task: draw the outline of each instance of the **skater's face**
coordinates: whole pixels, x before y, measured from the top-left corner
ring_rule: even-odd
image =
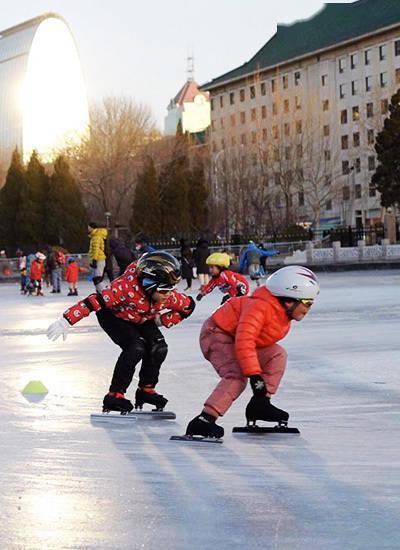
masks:
[[[171,294],[172,291],[171,290],[167,290],[165,291],[156,291],[152,294],[152,298],[154,302],[161,303],[166,302],[169,298]]]
[[[220,269],[219,267],[214,265],[210,265],[209,268],[209,272],[212,277],[218,277],[220,273]]]
[[[306,316],[310,309],[312,305],[312,300],[304,300],[302,301],[286,301],[288,312],[290,312],[290,318],[293,320],[300,321]]]

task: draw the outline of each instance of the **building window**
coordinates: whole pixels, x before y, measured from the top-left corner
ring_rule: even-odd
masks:
[[[214,109],[214,99],[212,98],[210,102],[210,107],[212,112]]]
[[[256,131],[252,131],[252,142],[254,145],[257,141],[257,133]]]
[[[329,109],[329,100],[327,99],[323,101],[323,111],[328,111]]]
[[[275,185],[280,185],[280,175],[279,173],[275,173],[274,176],[274,181]]]
[[[375,186],[371,183],[369,185],[369,197],[375,197],[376,195],[376,190]]]
[[[375,170],[375,156],[369,156],[368,159],[368,167],[369,171],[371,171]]]
[[[324,153],[324,157],[326,162],[330,161],[331,159],[331,154],[330,150],[325,150]]]
[[[219,97],[220,103],[220,107],[223,108],[224,104],[224,99],[222,95]]]
[[[347,109],[341,111],[341,124],[347,124],[348,120],[347,111]]]
[[[342,196],[344,201],[346,201],[350,199],[350,190],[349,186],[343,186],[342,191],[343,195]]]
[[[324,137],[328,137],[330,134],[330,129],[329,125],[324,125],[323,129],[323,133]]]
[[[365,65],[370,65],[371,61],[371,49],[366,49],[364,53],[364,57]]]
[[[283,89],[287,89],[288,87],[288,76],[286,75],[282,77],[282,79]]]
[[[400,84],[400,69],[396,69],[395,74],[395,76],[396,84]]]
[[[245,100],[245,90],[243,89],[241,89],[239,93],[240,95],[240,102],[244,102]]]
[[[343,135],[342,137],[341,135],[341,149],[344,150],[348,149],[349,140],[347,135]]]
[[[272,109],[273,115],[277,115],[278,114],[278,110],[277,103],[273,103],[272,105]]]
[[[382,61],[386,59],[387,55],[387,48],[386,44],[379,46],[379,57],[380,61]]]
[[[352,54],[350,57],[350,59],[351,69],[355,69],[357,67],[358,55],[356,54]]]
[[[332,210],[332,201],[333,200],[329,199],[326,201],[325,208],[325,209],[329,211]]]
[[[387,86],[388,80],[388,73],[386,72],[382,72],[384,73],[380,73],[380,84],[381,88],[385,88]]]
[[[242,145],[246,145],[247,141],[246,134],[242,134],[241,137],[241,143]]]
[[[225,149],[225,140],[223,137],[221,140],[221,148],[224,149]]]
[[[236,144],[236,136],[232,136],[231,139],[231,146],[235,146]]]
[[[289,123],[285,123],[284,126],[284,132],[285,136],[290,136],[290,125]]]
[[[355,161],[355,169],[356,173],[360,173],[361,171],[361,162],[360,158],[356,158]]]
[[[343,161],[342,162],[342,173],[343,175],[347,175],[351,172],[350,171],[349,161],[347,160]]]
[[[262,137],[263,141],[267,141],[268,137],[268,133],[266,128],[265,127],[262,131]]]
[[[290,159],[291,147],[287,146],[289,147],[285,147],[285,159],[288,160]]]
[[[271,88],[273,94],[276,90],[276,83],[275,79],[272,79],[271,82]]]
[[[388,113],[389,109],[389,103],[388,99],[382,99],[380,103],[381,103],[381,114],[384,115]]]
[[[257,109],[253,108],[251,110],[251,120],[254,121],[256,120],[256,110]]]
[[[353,132],[353,146],[355,147],[359,147],[360,145],[360,134],[359,132],[355,132],[354,134]]]
[[[301,159],[303,156],[303,149],[301,144],[298,144],[296,148],[296,154],[298,159]]]
[[[216,128],[215,127],[215,120],[212,120],[211,123],[211,128],[214,132]]]
[[[367,103],[366,106],[367,118],[369,118],[373,117],[374,113],[373,107],[373,103],[371,102]]]
[[[255,86],[250,86],[250,98],[253,99],[256,97]]]
[[[339,59],[339,73],[343,73],[346,67],[346,58],[343,58]]]
[[[300,97],[296,96],[295,97],[295,106],[296,110],[301,110],[301,101]]]
[[[374,131],[373,129],[369,129],[367,133],[367,140],[369,145],[370,145],[374,144],[375,140],[374,135]]]
[[[221,118],[220,121],[220,125],[222,130],[224,127],[224,118]]]
[[[302,132],[302,121],[296,121],[296,132],[297,134],[301,134]]]
[[[241,113],[240,111],[240,120],[241,124],[245,124],[246,120],[246,114],[243,110]]]
[[[361,186],[360,184],[356,184],[355,187],[355,197],[356,199],[360,199],[361,197]]]
[[[275,162],[279,162],[280,158],[279,150],[278,148],[274,148],[274,152],[273,157]]]
[[[260,91],[262,96],[265,96],[266,94],[266,83],[264,82],[263,81],[260,85]]]
[[[274,125],[272,128],[272,134],[274,139],[278,139],[279,137],[279,130],[277,125]]]
[[[322,75],[321,78],[321,83],[324,88],[327,84],[328,75]]]
[[[295,86],[298,86],[300,82],[301,77],[301,73],[298,71],[297,70],[294,74],[294,82]]]
[[[352,120],[355,122],[359,120],[360,116],[359,112],[359,108],[358,106],[354,106],[352,109]]]
[[[230,105],[234,105],[235,100],[235,96],[234,92],[230,92],[229,96],[230,100]]]
[[[230,117],[230,122],[232,127],[234,127],[236,123],[236,119],[235,114],[231,114]]]
[[[399,56],[400,54],[400,40],[396,40],[394,44],[395,48],[395,56]]]
[[[265,105],[264,104],[261,108],[261,113],[262,119],[265,119],[267,115],[267,110]]]
[[[341,84],[339,87],[340,95],[340,99],[344,99],[346,95],[346,84]]]
[[[357,81],[353,81],[351,82],[352,94],[353,96],[357,95],[358,92]]]
[[[367,76],[365,79],[365,84],[366,92],[367,92],[371,91],[372,87],[372,78],[371,76]]]
[[[301,190],[298,194],[298,205],[300,206],[304,206],[305,202],[304,192],[302,191]]]
[[[284,101],[284,113],[288,113],[289,111],[289,101],[290,100],[286,99]]]

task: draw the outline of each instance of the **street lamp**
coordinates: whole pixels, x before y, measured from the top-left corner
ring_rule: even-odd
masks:
[[[112,215],[111,212],[108,211],[103,214],[105,214],[106,222],[106,227],[108,231],[110,228],[110,220]]]

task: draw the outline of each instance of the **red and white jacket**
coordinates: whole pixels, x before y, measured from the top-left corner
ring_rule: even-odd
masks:
[[[136,271],[136,264],[132,263],[127,268],[123,275],[112,281],[111,285],[97,293],[92,294],[66,310],[63,316],[72,326],[83,318],[89,316],[92,311],[96,312],[103,308],[110,309],[115,316],[131,323],[138,324],[157,318],[162,326],[169,328],[190,316],[194,308],[194,303],[193,299],[174,290],[167,300],[161,304],[152,302],[141,287]]]
[[[221,272],[219,276],[211,278],[208,284],[201,288],[201,294],[204,296],[212,291],[213,289],[217,287],[224,293],[228,293],[231,297],[248,295],[250,289],[249,284],[245,277],[238,273],[226,269]]]

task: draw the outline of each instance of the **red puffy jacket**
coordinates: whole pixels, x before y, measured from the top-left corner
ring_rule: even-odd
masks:
[[[232,298],[214,312],[212,318],[219,328],[235,337],[235,349],[238,362],[245,376],[250,376],[262,373],[257,354],[257,349],[269,346],[284,338],[290,328],[290,321],[283,307],[277,298],[270,293],[264,286],[255,290],[252,295],[239,298]]]
[[[190,315],[194,308],[193,299],[174,290],[164,303],[154,303],[148,297],[141,286],[136,273],[136,263],[131,263],[123,275],[112,281],[111,285],[97,293],[92,294],[66,310],[63,315],[72,326],[92,312],[105,308],[110,309],[114,315],[126,321],[136,324],[159,317],[161,324],[167,328],[177,324]]]
[[[33,280],[40,280],[43,278],[45,271],[44,263],[36,259],[31,263],[30,270],[30,278]]]
[[[69,263],[66,269],[66,281],[69,283],[77,283],[78,281],[80,268],[76,262],[72,262],[70,263]]]

